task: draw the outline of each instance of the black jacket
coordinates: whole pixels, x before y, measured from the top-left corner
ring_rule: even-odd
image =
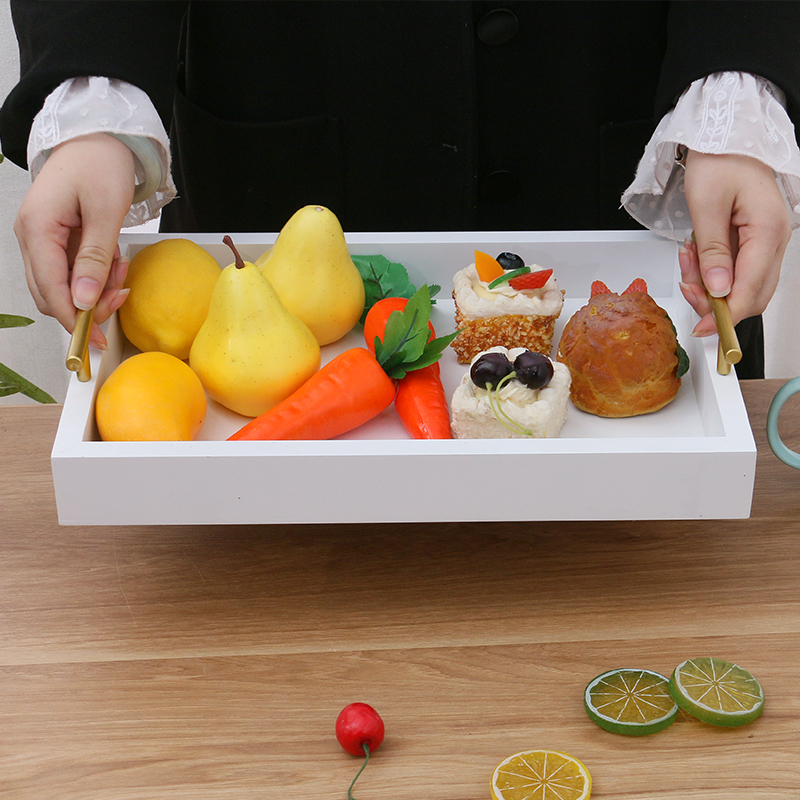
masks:
[[[583,229],[637,227],[618,205],[655,124],[692,80],[719,70],[742,70],[765,76],[784,90],[793,119],[800,119],[800,4],[796,2],[380,2],[50,2],[11,0],[21,51],[21,78],[0,111],[0,136],[6,156],[23,166],[30,123],[48,93],[67,77],[92,74],[124,79],[142,88],[153,100],[171,134],[179,198],[164,209],[163,229],[198,231],[277,230],[296,208],[313,201],[333,208],[347,230]]]

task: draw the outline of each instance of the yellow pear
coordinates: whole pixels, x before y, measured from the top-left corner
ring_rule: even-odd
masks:
[[[363,281],[350,256],[341,226],[335,214],[325,207],[310,204],[298,210],[283,227],[273,247],[259,259],[263,274],[272,284],[285,306],[310,328],[322,346],[337,341],[350,331],[359,320],[364,310],[365,296]]]
[[[199,377],[209,397],[243,416],[254,417],[263,413],[290,395],[318,370],[321,356],[318,342],[306,325],[288,311],[269,282],[252,262],[244,262],[227,235],[224,240],[234,252],[235,261],[222,271],[212,296],[208,314],[191,347],[189,362]]]

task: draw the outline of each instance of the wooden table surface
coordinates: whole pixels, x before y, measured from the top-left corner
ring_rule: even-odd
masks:
[[[345,754],[334,739],[338,711],[353,700],[371,703],[385,719],[387,735],[354,788],[355,800],[489,800],[489,778],[497,762],[519,750],[541,748],[567,751],[585,762],[594,779],[593,798],[648,800],[782,800],[800,795],[800,473],[778,462],[764,441],[765,414],[779,380],[742,383],[759,451],[752,519],[731,521],[195,527],[59,527],[48,463],[60,408],[39,406],[0,406],[0,798],[18,800],[229,800],[245,798],[343,798],[362,760]],[[767,697],[764,717],[740,729],[719,729],[684,717],[662,733],[635,739],[606,733],[587,719],[581,698],[588,680],[611,667],[644,667],[668,674],[682,659],[712,654],[738,663],[759,677]],[[800,446],[800,403],[786,408],[787,444]]]

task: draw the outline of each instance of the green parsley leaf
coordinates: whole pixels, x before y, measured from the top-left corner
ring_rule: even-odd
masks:
[[[678,359],[677,372],[677,377],[680,378],[688,372],[690,368],[690,360],[686,351],[677,340],[677,331],[669,315],[664,312],[676,336],[676,354]]]
[[[376,336],[376,358],[389,377],[399,381],[410,371],[430,365],[439,359],[446,346],[454,339],[458,332],[429,341],[430,331],[429,327],[431,302],[429,287],[425,284],[410,297],[403,311],[394,311],[387,320],[382,343]]]
[[[387,297],[396,297],[411,298],[416,291],[416,287],[411,283],[406,268],[401,264],[392,261],[381,255],[355,255],[351,257],[362,278],[365,288],[365,307],[359,322],[363,325],[366,315],[375,303]],[[429,290],[430,298],[439,291],[441,287],[436,285],[430,285]]]

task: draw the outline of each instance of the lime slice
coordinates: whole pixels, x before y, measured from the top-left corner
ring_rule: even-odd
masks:
[[[491,782],[491,792],[493,800],[589,800],[591,793],[591,776],[583,763],[568,754],[547,750],[532,750],[518,753],[507,758],[495,768]]]
[[[664,676],[651,670],[622,668],[608,671],[594,678],[586,688],[584,698],[585,708],[589,717],[603,729],[614,733],[632,736],[646,735],[663,730],[675,721],[679,710],[669,693],[669,680]]]
[[[705,657],[685,661],[676,667],[671,677],[669,687],[671,695],[680,708],[697,719],[717,726],[736,727],[752,722],[763,713],[764,697],[762,688],[753,675],[735,664],[714,657]]]

